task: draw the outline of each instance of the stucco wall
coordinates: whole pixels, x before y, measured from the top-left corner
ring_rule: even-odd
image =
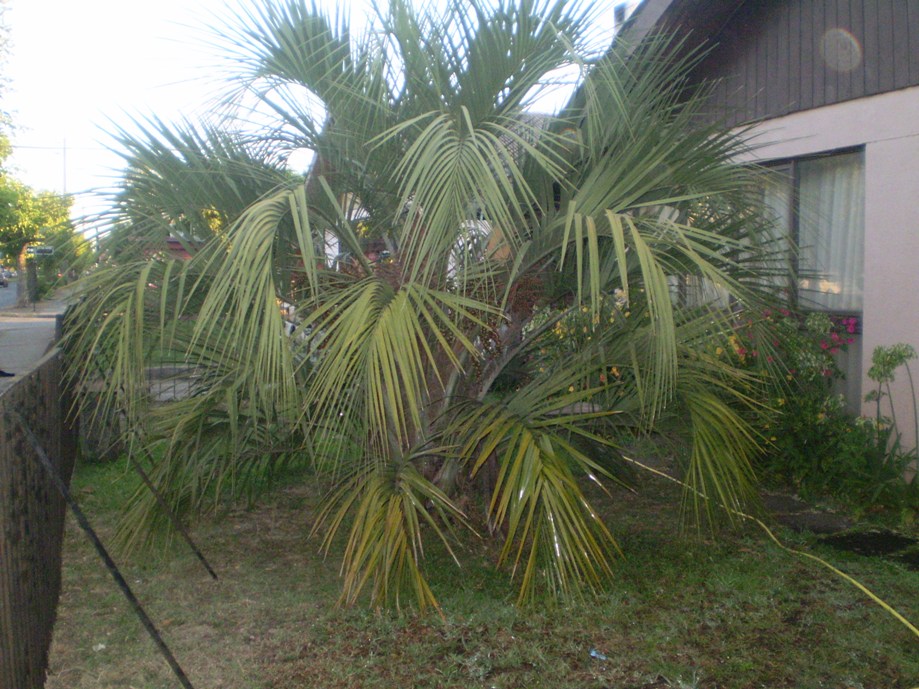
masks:
[[[919,349],[919,86],[798,113],[765,121],[754,129],[755,156],[761,160],[789,158],[860,145],[865,147],[866,197],[862,369],[862,390],[870,390],[870,381],[864,376],[870,365],[871,354],[875,346],[906,342]],[[904,441],[911,445],[914,438],[913,412],[908,381],[901,370],[893,390],[893,398],[898,404],[898,420]],[[918,362],[911,367],[919,385],[919,366]],[[864,405],[862,413],[873,414],[873,406]]]

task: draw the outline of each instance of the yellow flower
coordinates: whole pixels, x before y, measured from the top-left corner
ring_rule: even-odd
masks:
[[[715,349],[716,356],[721,357],[724,352],[723,348],[719,346]]]
[[[574,392],[575,390],[575,388],[572,384],[568,389],[569,392]]]

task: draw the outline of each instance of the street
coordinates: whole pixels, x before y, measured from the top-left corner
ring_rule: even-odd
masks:
[[[0,311],[15,306],[17,293],[17,279],[13,279],[9,281],[9,286],[5,288],[0,288]]]
[[[9,287],[0,289],[0,350],[0,369],[16,374],[16,377],[0,378],[0,394],[18,380],[21,375],[28,372],[44,355],[54,340],[56,328],[56,313],[63,312],[64,305],[52,300],[41,302],[25,309],[15,309],[17,289],[15,281],[11,281]]]

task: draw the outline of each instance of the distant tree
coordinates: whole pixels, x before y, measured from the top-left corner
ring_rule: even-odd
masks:
[[[11,175],[4,164],[11,150],[8,139],[0,135],[0,246],[5,264],[16,262],[21,276],[26,274],[26,248],[31,244],[47,242],[52,245],[66,246],[76,255],[80,250],[70,215],[72,200],[68,197],[45,191],[37,192]],[[27,292],[23,279],[18,282],[17,302],[22,306],[27,300]]]
[[[88,246],[81,240],[70,219],[72,199],[49,191],[36,191],[16,178],[7,165],[12,149],[8,133],[14,128],[12,115],[0,105],[0,262],[5,265],[17,263],[20,274],[25,276],[26,262],[25,249],[31,244],[39,242],[56,247],[55,258],[47,261],[46,266],[55,276],[60,265],[77,266],[78,257],[88,255]],[[4,96],[9,86],[9,79],[4,68],[10,52],[10,30],[7,17],[9,6],[8,0],[0,0],[0,97]],[[25,279],[19,281],[17,299],[21,306],[28,300]]]

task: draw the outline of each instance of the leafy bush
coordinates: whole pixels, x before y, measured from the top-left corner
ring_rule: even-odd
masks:
[[[908,466],[915,458],[915,451],[904,451],[891,407],[891,417],[881,414],[881,399],[888,396],[894,371],[916,355],[909,345],[876,348],[868,375],[879,387],[867,395],[865,400],[878,402],[876,417],[853,417],[847,411],[842,396],[832,394],[833,382],[842,376],[834,355],[844,350],[858,326],[855,318],[835,318],[816,312],[801,317],[785,310],[777,314],[767,314],[766,318],[774,321],[779,335],[776,352],[786,369],[785,386],[774,391],[775,414],[764,426],[768,442],[759,469],[769,482],[792,484],[805,496],[832,496],[860,510],[875,508],[898,509],[909,515],[919,507],[915,481],[909,482],[904,478]],[[740,335],[735,354],[749,357],[747,341]]]

